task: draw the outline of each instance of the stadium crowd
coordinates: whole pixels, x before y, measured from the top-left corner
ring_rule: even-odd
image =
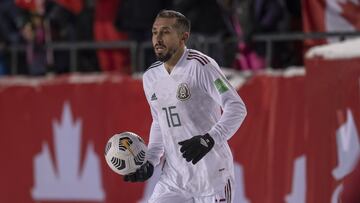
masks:
[[[190,18],[192,22],[192,34],[195,40],[217,39],[219,43],[211,49],[211,53],[206,53],[214,58],[224,67],[230,67],[241,70],[249,69],[255,70],[264,68],[264,44],[254,43],[251,37],[257,33],[273,33],[297,31],[301,31],[301,5],[300,0],[180,0],[155,0],[151,1],[141,0],[1,0],[0,5],[0,63],[0,75],[10,74],[10,52],[8,48],[14,45],[23,45],[25,52],[20,52],[17,62],[18,74],[43,75],[49,72],[60,74],[70,72],[69,50],[52,50],[44,46],[49,43],[68,42],[91,42],[132,40],[140,43],[149,41],[151,37],[152,20],[158,11],[162,9],[172,9],[180,11]],[[128,49],[104,50],[85,49],[78,52],[77,70],[81,72],[108,71],[114,71],[126,74],[130,74],[130,54]],[[302,64],[301,50],[298,44],[290,43],[278,43],[274,48],[274,53],[272,67],[279,68]],[[146,54],[145,61],[146,66],[150,65],[155,59],[150,49]],[[147,67],[139,67],[143,70]]]

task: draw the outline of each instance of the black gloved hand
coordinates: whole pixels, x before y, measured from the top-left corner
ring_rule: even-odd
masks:
[[[133,173],[127,174],[129,175],[124,175],[123,179],[127,182],[143,182],[149,179],[152,175],[154,171],[154,166],[148,161],[144,164]]]
[[[183,155],[183,156],[189,163],[191,160],[194,165],[200,160],[211,150],[215,143],[213,139],[209,134],[204,134],[206,135],[198,135],[191,138],[180,142],[177,144],[181,145],[180,151]]]

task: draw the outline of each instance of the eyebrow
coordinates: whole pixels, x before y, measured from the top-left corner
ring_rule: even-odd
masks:
[[[173,28],[169,26],[163,26],[165,27],[160,27],[159,30],[170,30]],[[157,27],[153,27],[152,30],[155,30],[156,28]]]

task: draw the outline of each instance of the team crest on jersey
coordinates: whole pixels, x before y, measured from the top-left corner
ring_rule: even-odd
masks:
[[[190,90],[187,84],[186,83],[182,83],[178,86],[177,93],[177,97],[180,101],[184,101],[190,98],[191,96]]]

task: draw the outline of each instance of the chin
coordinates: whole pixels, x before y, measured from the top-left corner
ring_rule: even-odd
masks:
[[[170,54],[160,55],[156,54],[157,61],[158,60],[162,62],[166,62],[170,59],[172,55]]]

